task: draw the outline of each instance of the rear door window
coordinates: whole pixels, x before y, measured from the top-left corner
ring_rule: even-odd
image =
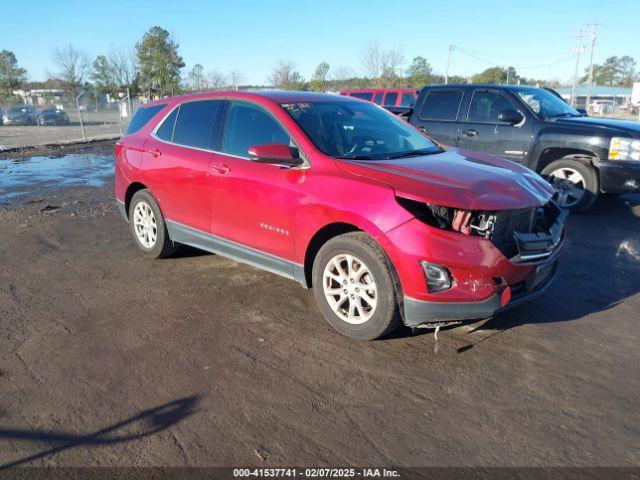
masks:
[[[140,107],[133,116],[131,120],[125,133],[125,135],[131,134],[135,133],[141,129],[161,110],[167,105],[165,103],[160,105],[156,105],[144,107]]]
[[[216,118],[222,104],[223,100],[204,100],[183,103],[180,107],[174,129],[173,138],[174,143],[190,147],[205,149],[213,149],[213,141],[215,132]]]
[[[398,93],[394,92],[388,92],[385,97],[384,104],[385,105],[389,105],[394,106],[396,103],[398,97]]]
[[[260,145],[272,144],[276,143],[290,145],[291,141],[290,137],[281,125],[270,115],[260,107],[244,102],[232,101],[229,110],[222,152],[248,159],[248,151],[250,147]]]
[[[425,120],[456,121],[458,112],[463,96],[463,89],[448,89],[446,90],[434,90],[427,93],[425,98],[419,115],[420,119]]]
[[[383,92],[379,92],[375,94],[373,102],[379,105],[382,104]]]

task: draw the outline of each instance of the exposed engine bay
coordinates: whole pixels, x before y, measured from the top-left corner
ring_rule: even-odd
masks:
[[[546,258],[552,254],[564,238],[564,226],[568,211],[562,210],[552,200],[542,207],[500,211],[469,211],[425,203],[397,196],[398,202],[418,219],[431,226],[445,230],[455,231],[464,235],[478,236],[488,239],[508,258],[514,263],[534,261]]]

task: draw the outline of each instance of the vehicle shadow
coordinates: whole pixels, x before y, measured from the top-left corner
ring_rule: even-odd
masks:
[[[110,445],[140,439],[155,434],[176,424],[195,413],[199,400],[199,396],[195,395],[176,400],[141,412],[124,420],[94,432],[82,434],[54,431],[11,429],[0,429],[0,441],[5,440],[44,443],[51,447],[32,455],[0,465],[0,470],[14,467],[70,449],[82,446]]]
[[[640,276],[640,195],[604,196],[589,212],[569,217],[568,239],[560,261],[559,273],[553,285],[536,300],[492,317],[469,332],[484,331],[495,331],[479,342],[461,347],[459,353],[466,351],[481,342],[504,331],[526,324],[542,324],[577,320],[594,313],[609,310],[640,291],[640,283],[636,281]]]

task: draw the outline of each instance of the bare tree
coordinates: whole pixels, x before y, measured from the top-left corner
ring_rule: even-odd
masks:
[[[361,54],[361,62],[367,77],[375,84],[381,83],[389,86],[397,82],[399,69],[404,60],[401,49],[393,49],[386,52],[377,40],[371,40],[367,42]]]
[[[350,88],[352,84],[353,79],[356,78],[356,74],[351,68],[343,66],[333,68],[333,73],[332,78],[338,90],[344,90]]]
[[[302,76],[295,68],[296,67],[294,63],[290,61],[285,61],[279,60],[267,80],[269,84],[275,87],[285,89],[304,89],[305,82]]]
[[[382,73],[384,53],[379,41],[375,40],[369,40],[365,46],[361,54],[361,62],[367,77],[375,81],[380,77]]]
[[[77,49],[70,44],[64,47],[55,49],[53,53],[53,61],[57,68],[57,72],[54,74],[54,78],[60,82],[69,92],[74,92],[77,87],[81,86],[89,73],[91,69],[91,63],[86,53]]]
[[[215,70],[208,73],[206,81],[207,83],[207,88],[220,89],[227,85],[227,77],[222,73],[216,70]]]
[[[113,79],[119,88],[132,88],[136,82],[138,74],[138,67],[135,50],[131,48],[118,49],[112,48],[108,56],[108,63]]]
[[[382,59],[381,83],[386,87],[396,86],[399,79],[399,71],[401,66],[404,61],[404,57],[400,49],[393,49],[383,53]]]

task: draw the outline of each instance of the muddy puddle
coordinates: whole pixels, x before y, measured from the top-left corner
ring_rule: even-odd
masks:
[[[63,187],[76,186],[90,186],[99,187],[111,181],[113,177],[114,165],[115,160],[113,155],[89,154],[78,154],[56,156],[36,156],[12,159],[0,159],[0,204],[6,204],[18,202],[23,199],[28,199],[45,191]]]

